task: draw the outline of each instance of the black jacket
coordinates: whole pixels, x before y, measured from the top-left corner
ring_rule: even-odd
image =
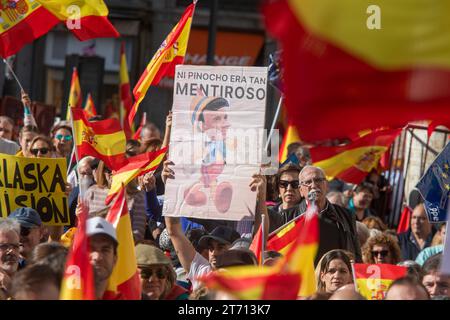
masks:
[[[314,262],[316,266],[322,256],[329,251],[335,249],[341,249],[349,251],[354,254],[356,262],[362,262],[361,250],[356,230],[356,222],[355,217],[350,211],[345,208],[332,204],[327,201],[326,208],[319,213],[319,244],[318,253]],[[272,232],[306,211],[306,201],[302,201],[298,206],[285,210],[279,212],[269,209],[269,219],[270,223],[269,232]]]

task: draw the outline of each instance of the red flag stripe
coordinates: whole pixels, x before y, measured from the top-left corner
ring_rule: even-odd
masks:
[[[92,15],[80,18],[80,28],[72,29],[71,32],[81,41],[83,41],[95,38],[108,38],[110,37],[115,38],[120,36],[116,29],[112,25],[107,16],[99,16]]]
[[[84,114],[83,109],[77,108],[72,108],[73,118],[74,116],[74,121],[82,121],[86,126],[90,127],[94,130],[96,134],[113,134],[118,132],[122,130],[120,123],[117,119],[108,119],[94,122],[90,122],[86,119]]]

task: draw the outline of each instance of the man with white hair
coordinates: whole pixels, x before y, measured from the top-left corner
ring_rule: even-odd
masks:
[[[316,194],[316,203],[319,213],[319,247],[315,262],[316,265],[324,253],[334,249],[341,249],[349,251],[354,254],[356,262],[362,262],[361,250],[356,230],[356,223],[355,216],[350,213],[347,209],[331,203],[326,199],[327,187],[327,181],[324,171],[318,167],[307,165],[302,170],[299,175],[299,184],[300,194],[304,199],[299,205],[281,213],[269,212],[270,224],[269,230],[273,231],[289,222],[296,217],[304,213],[307,209],[308,195],[312,193]]]
[[[18,269],[20,254],[19,255],[20,241],[20,226],[17,221],[9,219],[0,218],[0,289],[2,292],[0,296],[9,297],[9,292],[12,279]]]

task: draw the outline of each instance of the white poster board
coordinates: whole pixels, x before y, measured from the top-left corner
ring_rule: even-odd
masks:
[[[222,67],[178,65],[175,74],[173,113],[173,123],[169,148],[169,159],[174,162],[175,179],[168,179],[166,184],[163,214],[167,216],[178,216],[226,220],[253,220],[256,202],[256,192],[252,192],[249,187],[252,175],[259,172],[263,147],[263,135],[267,87],[267,67]]]

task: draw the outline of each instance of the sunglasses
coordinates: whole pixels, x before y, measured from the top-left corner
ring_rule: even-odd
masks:
[[[39,152],[43,155],[45,155],[51,150],[48,148],[42,148],[38,149],[32,149],[30,150],[31,154],[34,154],[32,155],[37,156]]]
[[[66,135],[58,134],[54,137],[58,140],[72,141],[70,140],[72,140],[72,136],[70,135]]]
[[[389,253],[389,251],[387,250],[382,250],[380,251],[373,251],[371,252],[373,257],[378,257],[380,254],[382,258],[386,257]]]
[[[0,246],[0,250],[2,251],[6,251],[10,249],[13,250],[19,250],[20,247],[19,244],[7,243],[1,243]]]
[[[140,275],[142,279],[150,279],[155,272],[156,277],[160,279],[165,279],[167,276],[167,270],[163,269],[151,270],[153,269],[141,269],[141,271]]]
[[[291,186],[291,187],[295,189],[299,187],[299,181],[297,180],[290,181],[280,180],[279,183],[279,187],[284,188],[282,189],[287,189],[290,184]]]
[[[36,229],[34,228],[29,228],[21,226],[20,229],[20,234],[21,236],[25,236],[25,237],[29,235],[32,229]]]

